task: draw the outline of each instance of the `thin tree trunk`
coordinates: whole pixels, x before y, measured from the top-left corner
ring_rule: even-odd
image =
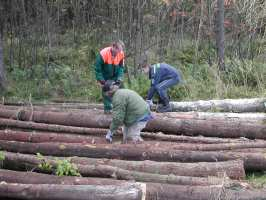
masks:
[[[5,72],[4,59],[3,44],[3,31],[1,27],[0,30],[0,89],[1,93],[5,90],[6,86],[6,79]],[[4,26],[3,25],[0,20],[0,27]],[[1,13],[0,16],[1,18]]]
[[[96,158],[108,158],[112,159],[135,160],[149,160],[158,161],[181,162],[213,162],[240,159],[244,159],[244,165],[245,169],[250,170],[266,170],[266,159],[264,154],[256,153],[216,152],[212,151],[192,151],[172,150],[160,148],[156,149],[148,150],[145,148],[137,147],[135,146],[119,147],[107,145],[82,145],[66,144],[38,143],[40,144],[33,143],[0,141],[0,149],[8,151],[15,152],[35,154],[38,152],[44,155],[59,156],[76,156]]]
[[[217,29],[216,38],[217,49],[218,61],[219,70],[223,71],[225,70],[224,53],[225,46],[224,25],[224,0],[217,0],[217,8],[216,25]]]

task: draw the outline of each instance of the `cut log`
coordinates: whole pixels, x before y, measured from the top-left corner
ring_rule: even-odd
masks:
[[[192,143],[211,144],[230,143],[237,143],[250,142],[254,142],[254,140],[251,140],[247,138],[223,138],[213,137],[195,136],[175,135],[165,134],[161,132],[154,133],[150,132],[141,132],[141,135],[143,138],[147,138],[155,140],[166,141],[173,142]],[[258,141],[260,140],[255,140]]]
[[[171,119],[186,119],[205,120],[211,120],[226,121],[224,120],[231,121],[241,121],[248,122],[263,123],[261,124],[266,123],[266,114],[264,113],[221,113],[199,112],[170,112],[166,113],[154,113],[155,116],[160,118],[165,117],[167,117]]]
[[[108,129],[77,127],[72,126],[68,126],[49,124],[30,122],[16,120],[0,118],[0,127],[9,128],[17,128],[33,130],[48,131],[62,133],[66,133],[90,135],[103,136],[106,134]],[[162,132],[156,133],[146,132],[142,132],[141,134],[143,138],[148,138],[156,140],[183,142],[198,143],[226,143],[235,142],[233,143],[248,141],[248,139],[237,139],[233,138],[229,139],[213,137],[206,137],[200,136],[198,137],[184,136],[164,134]]]
[[[137,189],[141,188],[141,192],[137,193],[141,195],[142,199],[149,200],[195,200],[202,199],[200,200],[221,199],[226,198],[226,200],[234,200],[238,199],[245,200],[264,200],[266,193],[264,190],[248,190],[244,188],[239,188],[235,189],[229,188],[224,185],[216,186],[184,186],[163,184],[149,183],[139,183],[133,184],[125,184],[125,187],[134,186],[138,187]],[[12,192],[16,192],[18,189],[22,189],[26,186],[30,186],[28,182],[32,182],[33,178],[23,180],[28,184],[22,184],[2,183],[0,189],[2,197],[6,197],[8,193],[8,195]],[[47,190],[45,194],[41,193],[44,200],[45,199],[56,199],[57,196],[52,196],[52,191],[56,192],[55,189],[60,188],[59,186],[66,186],[74,189],[81,188],[77,185],[72,186],[64,185],[49,185],[55,190]],[[105,189],[109,186],[116,188],[121,187],[116,185],[106,185],[104,180],[97,181],[103,183],[100,185],[94,185],[95,188],[100,188]],[[40,187],[42,186],[47,186],[42,179],[38,179],[34,181],[34,185],[30,185],[32,186],[36,185]],[[95,190],[84,190],[80,193],[82,194],[86,191],[95,193]],[[45,175],[50,177],[50,179],[54,179],[54,176],[50,175]],[[111,199],[117,199],[115,198],[111,198],[113,196],[106,195]],[[89,194],[85,199],[91,199]],[[13,194],[18,194],[24,190],[19,190],[20,192]],[[125,199],[130,199],[130,195],[129,197],[125,197]],[[133,194],[128,191],[126,194]],[[48,196],[44,195],[49,192]],[[15,196],[7,196],[11,198]],[[70,194],[69,198],[73,197]],[[111,195],[118,195],[117,193]],[[59,195],[61,192],[63,187],[61,189]],[[95,199],[101,199],[100,197]],[[45,192],[43,191],[40,190],[40,192]],[[25,186],[21,188],[20,186]],[[96,196],[91,196],[94,198]],[[84,188],[85,186],[80,187]],[[124,191],[122,194],[125,194]],[[19,198],[21,199],[21,195]],[[27,194],[27,192],[24,193]]]
[[[227,121],[219,120],[206,120],[184,119],[173,119],[172,117],[170,121],[168,117],[157,117],[148,123],[145,129],[150,132],[162,132],[170,134],[174,134],[195,135],[199,135],[215,137],[229,137],[233,138],[240,137],[245,137],[253,139],[255,138],[260,139],[266,139],[266,123],[257,122],[246,122],[242,120],[225,120]],[[0,117],[18,119],[25,120],[23,121],[31,120],[40,123],[49,123],[62,125],[66,125],[96,128],[108,128],[111,122],[111,116],[109,115],[98,114],[96,115],[92,113],[73,113],[37,112],[39,111],[33,112],[22,110],[18,112],[10,110],[6,110],[2,109],[0,112]]]
[[[224,176],[225,173],[229,178],[238,179],[242,179],[245,177],[245,173],[242,160],[238,160],[222,162],[204,163],[205,162],[197,163],[187,163],[165,162],[143,161],[130,161],[107,159],[99,159],[85,158],[74,157],[70,158],[63,158],[65,159],[69,159],[71,162],[76,164],[82,175],[91,176],[103,176],[112,177],[112,175],[119,171],[119,169],[130,170],[127,172],[120,170],[123,173],[127,173],[125,177],[121,177],[121,179],[127,180],[127,177],[131,179],[130,175],[132,171],[143,172],[142,177],[138,177],[139,174],[136,173],[131,175],[132,177],[137,176],[135,180],[145,182],[149,182],[142,179],[145,175],[154,174],[168,175],[171,174],[177,176],[192,176],[197,177],[220,176]],[[31,169],[36,168],[44,161],[34,155],[21,154],[17,153],[4,152],[5,158],[3,165],[7,168],[12,169],[16,169],[18,167],[23,170],[31,168]],[[210,184],[208,180],[200,179],[197,182],[197,179],[193,180],[193,179],[172,176],[170,178],[178,180],[178,178],[183,181],[181,182],[176,181],[176,183],[191,184],[205,184],[203,183]],[[46,163],[50,163],[51,165],[56,166],[55,158],[51,157],[43,157],[43,158]],[[111,166],[116,168],[116,172],[114,168],[102,168],[110,171],[101,172],[100,168],[101,164],[102,166],[106,165]],[[82,166],[89,166],[89,165],[93,167],[89,168],[85,168]],[[97,171],[93,171],[94,169],[95,166]],[[160,178],[168,178],[166,177],[157,177]],[[153,182],[157,182],[154,178]],[[119,173],[116,174],[119,176]],[[11,167],[15,166],[15,168]]]
[[[83,127],[98,128],[108,128],[112,120],[110,115],[99,114],[96,112],[91,112],[87,114],[83,112],[68,113],[66,112],[46,112],[25,110],[21,109],[16,111],[12,110],[2,109],[0,111],[0,117],[4,118],[13,119],[18,119],[24,121],[31,121],[41,123],[64,125]]]
[[[203,101],[203,100],[192,102],[171,102],[171,104],[173,111],[177,112],[198,111],[209,111],[230,112],[234,112],[238,113],[243,112],[265,112],[266,110],[266,105],[265,107],[266,99],[264,98],[255,98],[253,99],[234,99],[214,100],[209,100]]]
[[[49,142],[53,142],[74,143],[78,143],[105,144],[106,142],[105,138],[103,137],[95,137],[87,136],[75,135],[58,133],[40,132],[30,132],[18,131],[4,130],[0,130],[0,140],[18,141],[25,142],[32,142],[36,143]]]
[[[82,134],[93,135],[102,135],[106,134],[107,130],[108,129],[92,128],[78,127],[70,126],[58,125],[54,124],[38,123],[33,122],[23,121],[8,119],[0,118],[0,127],[8,128],[12,127],[14,128],[29,129],[45,131],[60,132],[58,133],[62,132]]]
[[[3,198],[34,199],[32,200],[63,200],[61,199],[68,200],[121,200],[127,199],[132,200],[141,200],[143,195],[142,190],[140,184],[135,183],[120,185],[61,185],[39,184],[26,184],[6,183],[2,182],[0,185],[0,197]]]
[[[168,148],[156,148],[152,150],[148,150],[144,148],[138,147],[134,145],[129,145],[124,148],[111,145],[77,145],[64,143],[60,144],[50,143],[38,143],[40,144],[32,143],[18,142],[0,141],[0,149],[8,151],[15,152],[35,154],[38,152],[44,155],[61,156],[67,157],[68,156],[76,156],[96,158],[109,158],[113,159],[134,160],[142,160],[165,161],[174,162],[172,161],[183,162],[213,162],[240,159],[244,160],[244,165],[245,169],[252,170],[266,170],[266,159],[264,154],[246,153],[229,152],[197,151],[169,150]]]
[[[74,135],[64,134],[49,133],[31,132],[13,131],[9,130],[1,131],[0,129],[0,140],[16,141],[25,142],[43,143],[50,142],[75,143],[103,144],[107,144],[107,143],[104,137],[94,137]],[[211,144],[199,144],[183,143],[179,143],[152,141],[147,141],[141,144],[137,144],[138,147],[149,149],[158,148],[165,148],[167,147],[172,150],[196,150],[207,151],[230,150],[237,149],[252,148],[266,148],[266,141],[253,141],[238,143],[233,143]],[[128,144],[113,144],[118,147],[122,146],[127,148]]]
[[[120,185],[125,184],[130,182],[127,181],[119,180],[104,178],[95,178],[91,177],[87,178],[86,177],[66,176],[60,176],[50,175],[33,172],[11,171],[13,170],[0,169],[0,182],[14,183],[35,184],[53,184],[74,185]]]
[[[109,165],[97,164],[98,165],[92,164],[85,164],[87,165],[80,164],[76,164],[79,173],[83,176],[88,176],[108,178],[112,178],[122,180],[133,180],[143,182],[166,183],[170,184],[185,185],[218,185],[223,182],[223,178],[211,177],[213,178],[197,177],[179,176],[171,174],[163,175],[156,173],[151,173],[141,172],[133,170],[126,170],[118,167],[114,167]],[[33,169],[38,170],[42,170],[39,166],[42,162],[49,163],[52,167],[56,168],[57,162],[54,160],[44,157],[40,160],[35,156],[19,154],[5,153],[5,159],[3,162],[4,166],[15,166],[21,169],[25,170],[25,167],[29,169],[29,166],[33,171]],[[227,176],[225,172],[221,172],[220,176]],[[232,181],[228,180],[228,184],[236,184]],[[240,162],[242,166],[242,172],[244,175],[243,163]],[[50,171],[44,171],[47,172],[53,172],[52,168]]]
[[[233,179],[242,179],[245,177],[245,173],[242,160],[236,160],[221,162],[209,162],[189,163],[167,162],[159,162],[146,160],[142,161],[129,161],[113,159],[101,159],[78,157],[70,157],[70,161],[77,164],[88,165],[97,165],[102,164],[117,167],[124,169],[137,171],[150,173],[167,174],[172,174],[182,176],[206,177],[209,176],[220,176],[224,174],[229,177]]]

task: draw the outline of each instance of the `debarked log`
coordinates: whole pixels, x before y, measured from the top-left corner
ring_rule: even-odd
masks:
[[[245,137],[253,139],[255,138],[260,139],[266,139],[266,124],[259,122],[246,122],[242,120],[207,120],[185,119],[176,119],[165,117],[155,117],[153,120],[149,121],[145,129],[150,132],[163,132],[169,134],[174,134],[181,135],[179,134],[190,135],[199,135],[215,137],[228,137],[232,138],[241,137]],[[0,109],[0,117],[18,119],[26,121],[31,120],[35,122],[42,123],[47,123],[65,125],[86,127],[97,128],[108,128],[112,120],[110,115],[87,113],[82,112],[78,113],[71,113],[39,112],[38,111],[34,112],[24,110],[20,110],[19,112],[8,110]]]
[[[63,200],[61,199],[68,200],[121,200],[127,199],[132,200],[142,200],[143,193],[140,184],[136,183],[127,184],[121,185],[70,185],[32,184],[28,184],[10,183],[0,182],[0,197],[3,198],[33,199],[36,200]]]
[[[238,112],[236,113],[245,112],[265,112],[266,110],[266,99],[264,98],[254,98],[252,99],[233,99],[213,100],[202,100],[191,102],[171,102],[171,104],[173,111],[183,112],[192,111],[209,111],[230,112]]]
[[[197,177],[179,176],[172,174],[163,175],[158,173],[149,173],[136,171],[132,169],[128,170],[108,165],[98,164],[87,164],[86,165],[80,164],[75,164],[79,173],[83,176],[88,176],[108,178],[112,178],[122,180],[133,180],[141,182],[145,182],[164,183],[182,185],[218,185],[224,183],[224,178],[221,177],[227,177],[227,173],[220,171],[220,177],[220,178],[216,177]],[[43,157],[40,160],[37,156],[22,154],[17,154],[6,152],[4,154],[5,158],[3,162],[3,166],[17,166],[15,167],[23,170],[31,168],[31,169],[44,171],[41,167],[38,167],[43,163],[48,164],[52,167],[48,170],[46,168],[45,172],[53,173],[53,168],[56,168],[57,164],[57,160],[51,158]],[[232,181],[228,179],[227,184],[232,184],[236,185],[237,183]],[[243,164],[240,160],[242,167],[242,173],[244,174]]]
[[[60,133],[40,132],[33,131],[31,132],[20,131],[4,130],[0,130],[0,140],[16,141],[27,142],[41,143],[44,142],[53,142],[74,143],[78,143],[105,144],[106,142],[105,138],[103,136],[101,137],[96,137],[79,135],[67,134]]]
[[[130,161],[110,159],[100,159],[73,157],[67,158],[63,158],[60,159],[66,159],[75,164],[87,166],[89,165],[94,166],[106,165],[115,167],[126,170],[133,171],[166,175],[171,174],[178,176],[191,176],[198,177],[219,176],[223,176],[225,175],[233,179],[242,179],[245,177],[245,173],[242,160],[237,160],[221,162],[212,162],[208,163],[204,162],[198,163],[186,163],[168,162],[142,161]],[[3,165],[4,167],[10,166],[14,168],[13,166],[18,167],[21,169],[35,168],[40,164],[44,162],[53,164],[53,166],[57,166],[55,161],[59,158],[51,157],[47,157],[43,156],[41,159],[33,155],[23,154],[18,153],[4,152],[5,160],[4,158]],[[98,172],[93,172],[95,176]],[[105,174],[109,177],[110,177],[110,174]],[[83,174],[86,174],[85,170]],[[80,169],[82,170],[82,166]]]
[[[214,186],[186,186],[174,185],[151,183],[135,183],[140,185],[142,192],[142,199],[149,200],[196,200],[200,199],[203,200],[207,200],[219,198],[221,199],[225,197],[228,200],[233,200],[237,199],[246,200],[264,200],[266,193],[264,190],[248,190],[243,187],[235,189],[231,188],[224,187],[224,185]],[[54,180],[59,178],[52,175],[45,175],[41,176],[42,177],[47,176],[47,178],[40,178],[39,174],[35,174],[31,173],[30,178],[20,179],[24,184],[46,184],[46,179]],[[105,179],[101,179],[91,178],[95,182],[99,183],[97,185],[105,186],[111,184],[110,181],[107,185]],[[115,183],[113,185],[118,186],[117,180],[111,180]]]
[[[138,147],[135,145],[127,145],[126,147],[120,146],[120,147],[113,145],[93,145],[91,144],[87,145],[60,143],[62,144],[50,143],[32,143],[9,141],[0,141],[0,149],[8,151],[15,152],[35,154],[38,152],[44,155],[61,156],[67,157],[70,156],[75,156],[97,158],[124,159],[122,160],[145,160],[177,162],[212,162],[232,160],[241,159],[244,161],[244,165],[245,169],[250,170],[266,170],[266,159],[264,154],[258,153],[224,152],[206,151],[194,151],[174,150],[170,150],[167,148],[155,148],[150,150],[145,148]]]

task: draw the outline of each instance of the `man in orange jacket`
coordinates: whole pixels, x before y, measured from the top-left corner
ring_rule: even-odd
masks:
[[[95,73],[97,81],[102,88],[107,80],[111,80],[115,81],[117,85],[120,85],[123,80],[124,70],[124,58],[125,56],[123,51],[123,47],[124,45],[122,41],[116,41],[118,42],[113,42],[112,45],[101,50],[99,54],[97,56],[95,66]],[[112,105],[110,97],[106,96],[103,91],[102,93],[104,106],[104,112],[107,113],[111,113],[112,109]]]

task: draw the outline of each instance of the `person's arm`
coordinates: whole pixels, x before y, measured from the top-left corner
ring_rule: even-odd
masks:
[[[123,81],[124,71],[124,57],[120,62],[118,66],[117,76],[117,80],[119,81]]]
[[[113,134],[119,127],[119,126],[123,125],[126,112],[126,101],[125,97],[118,97],[120,98],[113,99],[113,112],[112,116],[113,116],[112,122],[110,126],[110,129]]]
[[[104,82],[104,79],[102,71],[102,66],[104,63],[104,62],[101,55],[99,53],[96,58],[95,69],[96,80],[100,82]]]
[[[154,94],[156,91],[155,86],[156,88],[157,83],[158,85],[161,77],[160,74],[160,73],[158,68],[151,80],[151,86],[148,92],[147,99],[147,100],[151,100],[153,98]],[[153,70],[152,68],[151,70]]]

